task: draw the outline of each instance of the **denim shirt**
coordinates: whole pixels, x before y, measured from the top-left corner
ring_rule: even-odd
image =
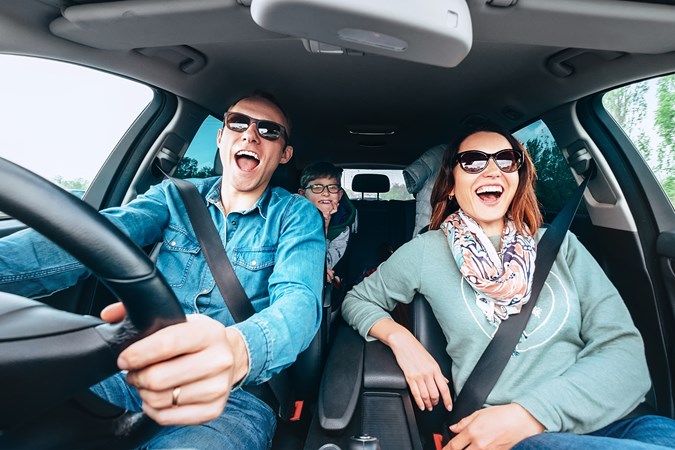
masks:
[[[320,324],[322,283],[326,248],[321,218],[316,209],[307,199],[279,188],[268,188],[250,210],[230,213],[225,218],[220,201],[220,177],[192,180],[204,198],[208,210],[220,234],[233,268],[256,312],[254,316],[236,325],[216,285],[190,223],[178,190],[169,180],[155,186],[125,206],[106,209],[102,213],[141,247],[161,242],[157,265],[176,294],[185,312],[205,314],[227,326],[235,326],[244,338],[249,355],[249,372],[243,380],[243,384],[260,384],[291,364],[312,340]],[[90,274],[84,266],[67,253],[32,230],[24,230],[0,240],[0,290],[28,297],[39,297],[71,286]]]

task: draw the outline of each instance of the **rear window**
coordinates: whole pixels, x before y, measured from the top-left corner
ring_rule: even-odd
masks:
[[[341,182],[344,190],[351,199],[377,199],[379,194],[379,199],[384,200],[411,200],[415,197],[408,192],[404,181],[402,169],[356,169],[344,168]],[[360,192],[356,193],[351,189],[354,176],[358,174],[380,174],[385,175],[389,178],[390,186],[389,192],[377,194],[378,193],[363,193],[363,198]]]

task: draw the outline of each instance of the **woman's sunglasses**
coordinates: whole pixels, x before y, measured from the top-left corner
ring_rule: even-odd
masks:
[[[501,172],[510,173],[517,171],[523,163],[523,155],[520,150],[512,149],[504,149],[492,154],[487,153],[477,150],[470,150],[458,153],[453,157],[453,165],[458,164],[466,173],[475,174],[482,172],[487,166],[492,158]]]
[[[275,141],[282,137],[283,137],[288,144],[289,139],[285,127],[282,125],[273,121],[253,118],[241,113],[235,112],[226,112],[224,119],[224,123],[227,128],[238,133],[243,133],[250,127],[251,123],[256,125],[257,132],[260,136],[260,137],[270,141]]]

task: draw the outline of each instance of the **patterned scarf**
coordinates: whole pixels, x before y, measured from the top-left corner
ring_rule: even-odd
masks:
[[[460,209],[449,216],[441,226],[445,234],[457,265],[463,277],[477,292],[476,304],[484,313],[489,322],[498,324],[508,318],[510,314],[517,314],[530,297],[536,254],[536,243],[532,236],[519,235],[512,220],[507,217],[501,239],[501,253],[496,252],[494,246],[480,226]]]

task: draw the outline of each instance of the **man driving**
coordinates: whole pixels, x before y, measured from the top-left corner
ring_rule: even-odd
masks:
[[[236,324],[223,300],[201,250],[176,186],[166,180],[126,205],[101,211],[105,216],[141,247],[162,242],[156,265],[171,286],[188,317],[187,322],[168,327],[127,347],[118,358],[119,373],[91,387],[99,396],[130,410],[143,411],[165,428],[143,446],[151,448],[184,447],[238,449],[269,449],[275,428],[275,414],[267,404],[240,387],[261,384],[291,364],[310,343],[320,324],[325,245],[322,223],[312,204],[300,196],[268,185],[275,169],[292,158],[289,120],[278,102],[269,94],[256,92],[233,103],[224,116],[224,127],[218,131],[217,142],[223,167],[223,176],[193,180],[217,229],[236,274],[256,312],[251,318]],[[80,262],[32,230],[24,230],[0,240],[0,290],[34,298],[70,287],[90,274]],[[100,317],[111,322],[122,320],[126,312],[120,302],[106,307]]]

